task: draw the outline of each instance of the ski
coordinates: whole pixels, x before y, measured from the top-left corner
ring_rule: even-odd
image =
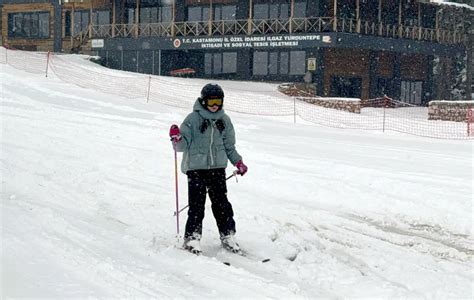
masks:
[[[224,247],[223,249],[227,251],[226,252],[240,256],[248,259],[253,260],[259,263],[266,263],[270,261],[272,260],[269,258],[262,258],[252,254],[247,251],[240,249],[239,251],[235,252],[228,249]],[[224,261],[223,263],[228,266],[231,266],[231,263],[228,261]]]

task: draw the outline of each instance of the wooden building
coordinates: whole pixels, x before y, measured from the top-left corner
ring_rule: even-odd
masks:
[[[440,80],[448,84],[442,92],[434,83],[436,75],[433,66],[435,58],[447,73],[455,61],[466,52],[467,30],[465,23],[466,11],[472,15],[472,9],[433,4],[426,0],[166,0],[65,0],[61,3],[47,0],[4,0],[1,28],[3,43],[15,48],[32,50],[77,51],[91,51],[101,56],[105,65],[112,68],[150,74],[170,75],[175,69],[192,68],[196,77],[248,80],[297,82],[310,79],[314,84],[318,95],[327,96],[373,98],[385,94],[410,103],[422,104],[448,89],[450,78]]]

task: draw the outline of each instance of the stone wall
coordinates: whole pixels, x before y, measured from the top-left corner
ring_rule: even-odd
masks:
[[[296,97],[297,100],[328,108],[347,111],[353,113],[361,113],[361,103],[360,99],[354,98],[349,99],[343,98],[327,98],[305,97]]]
[[[474,101],[441,101],[439,100],[435,101],[429,101],[428,120],[439,120],[448,121],[463,122],[467,122],[467,113],[468,109],[474,109]],[[469,121],[472,122],[473,120]]]

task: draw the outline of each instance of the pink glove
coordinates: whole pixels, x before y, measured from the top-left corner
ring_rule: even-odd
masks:
[[[170,127],[169,134],[170,137],[172,142],[173,141],[175,143],[181,140],[180,130],[178,126],[174,124]]]
[[[237,169],[237,174],[240,174],[242,176],[248,171],[248,167],[244,164],[242,160],[239,161],[235,164],[237,165],[235,165],[238,170]]]

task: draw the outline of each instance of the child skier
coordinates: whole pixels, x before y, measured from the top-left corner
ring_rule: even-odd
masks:
[[[193,108],[193,112],[188,115],[180,126],[172,125],[170,129],[170,136],[177,151],[183,152],[183,157],[181,167],[182,172],[188,176],[188,201],[189,207],[184,239],[184,248],[193,253],[199,254],[201,252],[200,243],[202,232],[202,225],[205,209],[206,194],[208,191],[212,206],[212,211],[216,221],[220,236],[222,246],[226,249],[236,253],[240,253],[240,248],[234,237],[236,230],[232,206],[227,198],[226,177],[225,170],[228,159],[237,169],[237,174],[243,175],[248,171],[235,147],[235,132],[230,117],[223,111],[224,93],[219,85],[210,83],[204,86],[201,91],[201,95],[196,101]]]

